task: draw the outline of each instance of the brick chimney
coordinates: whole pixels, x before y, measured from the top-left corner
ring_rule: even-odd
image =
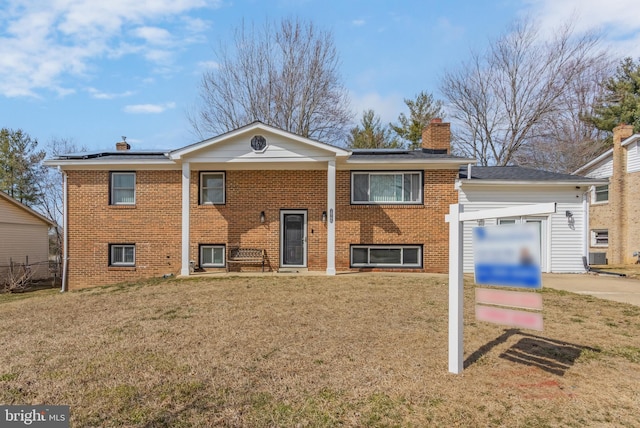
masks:
[[[116,143],[116,150],[119,151],[126,151],[130,150],[131,146],[126,142],[126,137],[122,137],[123,139],[123,141],[119,142]]]
[[[439,154],[450,154],[450,141],[451,137],[450,128],[450,123],[443,123],[441,118],[433,118],[430,122],[423,130],[422,135],[422,149],[424,153]]]
[[[612,221],[609,231],[609,259],[611,264],[620,264],[630,262],[633,250],[627,248],[628,222],[629,216],[628,209],[630,208],[628,199],[630,195],[626,185],[626,180],[627,176],[626,172],[627,154],[621,143],[633,135],[633,125],[620,124],[613,129],[613,155],[612,176],[610,180],[609,189],[609,200],[612,216]]]

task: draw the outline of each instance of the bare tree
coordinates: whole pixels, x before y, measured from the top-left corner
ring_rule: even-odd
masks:
[[[562,93],[558,100],[558,108],[556,113],[545,118],[539,126],[540,135],[532,139],[519,150],[514,156],[515,162],[519,164],[564,173],[571,173],[595,157],[607,148],[608,133],[598,128],[587,119],[593,116],[597,100],[602,96],[603,88],[603,82],[611,76],[614,71],[614,61],[608,57],[593,57],[591,66],[583,73],[571,81],[567,90]]]
[[[606,55],[599,50],[599,37],[594,33],[576,35],[571,26],[567,25],[557,30],[551,39],[545,40],[539,33],[538,27],[529,19],[515,22],[509,32],[497,39],[485,53],[473,53],[470,61],[457,70],[446,72],[441,83],[441,90],[447,101],[455,128],[454,136],[456,148],[465,155],[477,158],[481,165],[507,165],[514,162],[518,153],[531,142],[549,136],[546,127],[563,109],[563,95],[575,89],[571,86],[577,81]]]
[[[31,285],[34,275],[34,271],[31,266],[27,264],[15,263],[11,260],[5,274],[0,280],[0,291],[3,292],[13,293],[27,290]]]
[[[60,257],[62,250],[62,238],[63,230],[62,226],[63,208],[63,181],[60,172],[49,167],[42,178],[37,184],[40,196],[35,207],[39,211],[46,217],[58,225],[55,230],[54,243],[52,251]],[[51,140],[47,147],[47,152],[49,157],[53,157],[65,154],[81,152],[88,149],[84,146],[79,146],[71,140],[67,139],[60,139],[56,138]]]
[[[201,81],[199,94],[201,103],[196,113],[190,115],[189,119],[197,135],[203,138],[212,134],[220,134],[257,120],[303,136],[330,143],[335,143],[343,140],[353,115],[349,107],[348,92],[342,84],[338,69],[340,62],[331,33],[319,30],[311,23],[298,20],[284,19],[278,25],[268,22],[260,29],[248,28],[243,24],[236,30],[231,49],[221,44],[216,53],[218,66],[204,73]]]

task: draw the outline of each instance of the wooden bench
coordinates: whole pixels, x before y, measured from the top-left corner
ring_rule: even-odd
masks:
[[[262,268],[262,272],[264,272],[265,263],[266,259],[266,254],[264,249],[248,248],[234,247],[230,247],[227,260],[227,271],[228,273],[231,264],[261,264]]]

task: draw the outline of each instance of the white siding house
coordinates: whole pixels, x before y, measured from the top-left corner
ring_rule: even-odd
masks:
[[[28,260],[29,264],[33,264],[34,279],[46,278],[49,274],[48,262],[49,248],[48,230],[55,225],[47,219],[3,192],[0,193],[0,283],[4,278],[11,261],[18,263],[24,263]]]
[[[543,272],[566,273],[585,272],[582,257],[587,255],[587,226],[588,211],[586,195],[591,186],[606,183],[606,181],[513,166],[501,167],[482,167],[473,166],[461,168],[457,185],[459,192],[459,201],[465,212],[555,202],[557,211],[553,214],[540,216],[526,216],[484,220],[484,225],[490,225],[516,223],[533,223],[539,226],[541,241],[541,264]],[[472,227],[479,225],[478,221],[467,221],[464,225],[464,272],[473,272]]]

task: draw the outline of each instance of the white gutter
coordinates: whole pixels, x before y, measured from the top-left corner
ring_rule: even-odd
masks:
[[[61,171],[63,176],[63,256],[62,277],[61,292],[67,292],[68,253],[68,180],[66,172]]]
[[[462,181],[462,185],[479,187],[487,185],[506,186],[520,186],[524,185],[543,186],[557,186],[561,185],[570,186],[582,186],[603,185],[609,183],[608,179],[590,179],[586,182],[580,181],[556,181],[552,180],[538,181],[521,181],[523,180],[516,181],[504,179],[496,180],[477,179],[470,182],[466,181]]]

